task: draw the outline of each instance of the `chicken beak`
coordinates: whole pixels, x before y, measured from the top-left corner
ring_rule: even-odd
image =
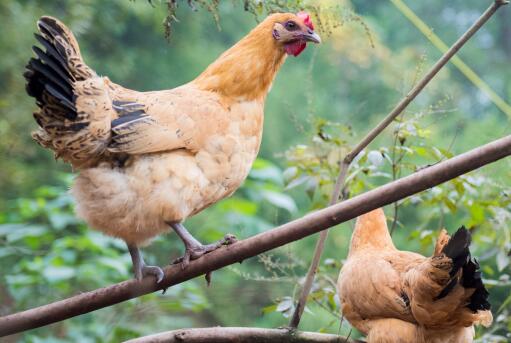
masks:
[[[312,30],[309,29],[306,33],[303,33],[302,37],[307,41],[308,41],[319,44],[320,42],[321,44],[321,39],[319,35]]]

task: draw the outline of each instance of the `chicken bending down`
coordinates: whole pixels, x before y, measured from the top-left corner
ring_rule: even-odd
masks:
[[[185,245],[185,254],[181,260],[184,268],[189,261],[234,240],[230,235],[212,245],[202,245],[181,225],[184,220],[233,193],[246,177],[258,152],[262,135],[264,102],[276,74],[288,54],[298,56],[309,42],[320,43],[308,13],[301,12],[297,14],[281,13],[269,16],[238,43],[224,53],[193,81],[174,89],[148,92],[139,92],[124,88],[97,74],[83,62],[77,42],[69,29],[55,18],[43,16],[37,23],[39,31],[35,36],[42,48],[32,47],[37,56],[29,61],[25,75],[28,94],[36,99],[38,110],[33,114],[39,126],[32,136],[39,144],[54,151],[56,156],[71,164],[78,173],[72,189],[77,205],[77,213],[92,227],[126,242],[133,260],[135,277],[139,279],[146,275],[154,275],[159,283],[164,276],[160,267],[145,265],[139,247],[146,245],[156,236],[174,229]]]
[[[469,249],[472,234],[462,226],[451,238],[443,229],[438,239],[433,256],[427,258],[416,253],[397,250],[391,239],[383,210],[377,209],[358,218],[351,242],[348,258],[341,270],[337,286],[343,315],[352,325],[367,336],[368,343],[464,343],[473,342],[475,325],[489,326],[492,321],[488,293],[483,284],[478,262],[472,258]]]

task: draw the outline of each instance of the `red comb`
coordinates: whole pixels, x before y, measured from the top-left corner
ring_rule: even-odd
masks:
[[[311,19],[310,15],[306,12],[302,11],[298,13],[297,12],[297,16],[301,19],[302,19],[305,25],[312,30],[314,30],[314,26]]]

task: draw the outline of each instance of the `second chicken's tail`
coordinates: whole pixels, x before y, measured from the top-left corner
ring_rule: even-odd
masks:
[[[454,287],[458,283],[464,288],[475,290],[469,299],[469,303],[465,306],[475,312],[478,311],[490,310],[491,306],[488,300],[489,293],[483,283],[479,264],[476,259],[472,259],[469,248],[471,241],[471,234],[466,228],[461,226],[450,239],[447,244],[443,247],[442,252],[444,254],[452,260],[452,266],[449,274],[452,279],[442,291],[436,299],[440,299],[446,296]],[[454,276],[462,269],[461,276],[459,279]]]
[[[454,327],[467,327],[477,324],[488,326],[492,323],[492,316],[488,299],[489,294],[484,285],[479,265],[476,260],[472,258],[469,248],[471,243],[471,233],[465,228],[461,227],[450,238],[445,230],[441,232],[436,246],[434,255],[408,271],[404,285],[407,294],[410,300],[410,306],[415,319],[423,326],[432,329],[443,330]]]

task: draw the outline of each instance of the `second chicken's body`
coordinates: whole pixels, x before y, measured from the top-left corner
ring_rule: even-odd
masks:
[[[352,237],[349,254],[339,276],[338,289],[343,315],[356,328],[367,336],[368,343],[472,343],[474,335],[474,325],[490,325],[492,321],[487,291],[483,285],[478,263],[471,258],[469,248],[471,237],[468,230],[461,228],[450,238],[444,229],[438,239],[433,256],[427,257],[411,252],[398,250],[393,243],[387,227],[385,216],[382,209],[378,209],[359,217]]]

